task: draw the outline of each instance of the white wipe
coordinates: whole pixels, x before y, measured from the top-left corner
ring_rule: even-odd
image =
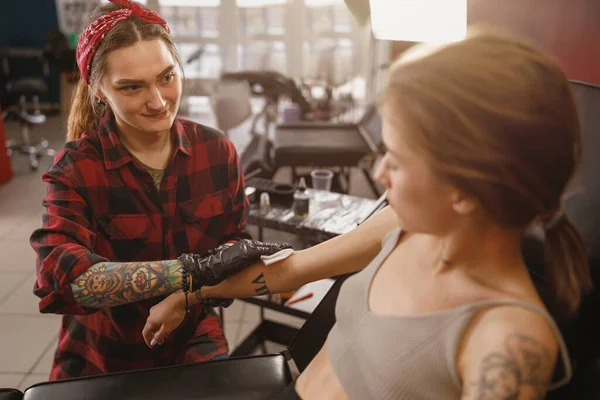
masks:
[[[277,262],[285,259],[292,255],[294,252],[294,250],[290,248],[291,249],[285,249],[278,252],[274,254],[265,256],[265,255],[261,256],[261,259],[266,266],[270,265]]]

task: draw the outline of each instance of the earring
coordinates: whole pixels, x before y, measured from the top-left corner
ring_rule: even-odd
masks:
[[[461,205],[458,203],[454,203],[452,206],[453,210],[458,213],[461,213],[462,209]]]
[[[103,105],[104,103],[104,101],[99,97],[97,97],[97,102],[99,105]]]

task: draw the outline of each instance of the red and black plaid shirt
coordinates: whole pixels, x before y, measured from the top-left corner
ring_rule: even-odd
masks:
[[[80,140],[68,143],[56,157],[53,165],[43,177],[48,186],[42,228],[32,233],[31,244],[38,254],[37,277],[34,292],[40,299],[39,306],[42,313],[64,314],[50,379],[57,379],[205,361],[228,352],[219,318],[210,307],[194,306],[190,317],[160,346],[150,349],[143,343],[142,330],[151,307],[161,301],[163,297],[111,308],[91,309],[80,306],[74,298],[70,284],[91,266],[101,261],[120,262],[168,260],[189,252],[201,254],[223,243],[250,237],[245,231],[247,200],[238,156],[231,142],[221,132],[184,120],[176,120],[172,128],[173,149],[159,191],[146,169],[126,149],[115,132],[114,122],[108,115],[101,120],[97,130],[85,133]]]

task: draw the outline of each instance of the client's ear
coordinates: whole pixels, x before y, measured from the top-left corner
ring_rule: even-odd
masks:
[[[458,193],[453,196],[452,208],[455,212],[461,215],[467,215],[473,213],[477,208],[477,200],[473,199]]]

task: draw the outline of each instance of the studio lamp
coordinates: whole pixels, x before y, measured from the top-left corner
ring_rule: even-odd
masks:
[[[376,39],[436,43],[445,43],[464,39],[467,29],[467,5],[466,0],[345,0],[346,4],[359,24],[364,24],[370,16],[373,33]]]

